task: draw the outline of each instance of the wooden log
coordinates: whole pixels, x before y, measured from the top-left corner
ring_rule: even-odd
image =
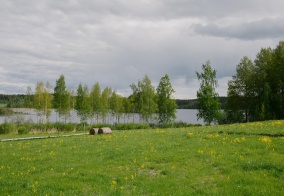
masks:
[[[98,134],[111,134],[112,132],[112,130],[108,127],[104,127],[99,129],[98,130]]]

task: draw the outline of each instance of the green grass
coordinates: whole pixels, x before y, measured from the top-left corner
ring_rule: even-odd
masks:
[[[0,142],[0,195],[284,195],[284,121],[271,121],[261,123],[241,124],[225,126],[196,127],[173,129],[155,129],[143,130],[115,131],[110,135],[101,135],[53,138],[39,140]]]

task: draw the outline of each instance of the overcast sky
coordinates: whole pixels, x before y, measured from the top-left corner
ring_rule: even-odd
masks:
[[[131,94],[130,84],[139,82],[147,74],[156,88],[162,76],[168,74],[175,92],[175,98],[184,99],[196,98],[196,92],[199,87],[195,72],[200,72],[202,64],[209,60],[213,69],[217,70],[217,77],[219,84],[217,90],[222,97],[227,93],[227,82],[235,73],[235,69],[242,57],[247,56],[253,60],[260,49],[269,47],[274,48],[280,40],[284,40],[284,0],[241,0],[237,1],[225,0],[85,0],[0,0],[0,94],[18,94],[25,93],[28,86],[34,88],[36,83],[49,81],[54,89],[56,78],[57,80],[62,73],[65,77],[66,84],[69,89],[77,89],[79,83],[86,84],[91,88],[98,81],[102,89],[109,86],[125,97]]]

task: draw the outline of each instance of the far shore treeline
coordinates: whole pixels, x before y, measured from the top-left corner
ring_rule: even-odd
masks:
[[[4,106],[8,108],[28,108],[29,106],[27,105],[25,100],[28,98],[28,95],[24,94],[0,94],[0,108],[1,106],[3,107]],[[198,100],[196,99],[173,99],[175,100],[177,105],[177,109],[198,109]],[[227,97],[219,97],[221,105],[221,108],[224,109],[227,99]]]
[[[214,91],[218,84],[216,77],[217,70],[211,70],[210,60],[201,66],[203,71],[200,73],[196,72],[201,87],[197,93],[197,99],[193,100],[175,100],[173,96],[174,90],[171,85],[169,76],[167,74],[161,78],[159,85],[155,89],[147,75],[136,84],[129,85],[133,92],[131,96],[127,97],[123,97],[117,94],[116,91],[108,87],[101,89],[98,81],[91,87],[80,83],[77,90],[70,90],[66,88],[64,75],[60,75],[53,90],[48,82],[39,81],[33,91],[29,86],[25,95],[0,95],[0,107],[17,108],[35,108],[39,116],[45,116],[47,121],[51,108],[55,109],[59,114],[62,119],[67,116],[70,110],[76,110],[78,115],[81,117],[81,122],[86,122],[88,118],[100,119],[104,122],[107,115],[111,114],[119,124],[121,115],[139,113],[141,122],[149,123],[153,121],[153,115],[159,123],[169,123],[174,122],[175,118],[176,109],[199,109],[198,118],[204,118],[206,124],[214,123],[225,124],[269,120],[284,119],[284,42],[280,41],[275,49],[269,48],[262,48],[253,61],[246,56],[244,56],[236,67],[236,72],[228,83],[227,97],[221,97]],[[188,92],[189,95],[194,92]]]

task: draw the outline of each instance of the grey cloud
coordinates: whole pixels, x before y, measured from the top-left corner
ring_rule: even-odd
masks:
[[[173,86],[179,89],[177,95],[181,97],[192,96],[187,94],[194,85],[195,73],[206,60],[211,60],[212,65],[217,71],[217,75],[221,78],[232,76],[236,65],[244,55],[253,56],[261,47],[274,46],[278,41],[275,37],[280,38],[283,28],[275,29],[277,22],[268,21],[272,26],[265,31],[266,36],[258,34],[259,42],[253,42],[254,38],[249,35],[254,35],[261,26],[259,19],[269,17],[282,19],[282,1],[276,0],[272,2],[251,0],[229,1],[222,0],[217,2],[190,0],[142,0],[134,1],[120,0],[116,1],[82,0],[59,1],[53,0],[47,0],[37,1],[27,0],[25,1],[1,1],[0,17],[0,92],[15,93],[24,93],[28,85],[34,85],[39,81],[49,81],[54,85],[55,81],[61,74],[65,75],[67,85],[71,88],[76,88],[80,82],[91,86],[98,81],[102,87],[109,86],[127,96],[130,92],[129,84],[138,82],[147,73],[154,84],[158,84],[160,78],[166,74],[170,76]],[[227,30],[229,26],[236,29],[236,31]],[[231,37],[236,37],[242,40],[228,39]],[[270,30],[273,26],[275,34]],[[264,40],[259,39],[261,37],[268,38]],[[246,21],[259,21],[252,23]]]
[[[243,23],[239,25],[222,26],[220,25],[215,24],[201,25],[196,25],[194,26],[195,32],[199,34],[219,37],[234,38],[246,40],[250,40],[265,39],[270,38],[283,39],[284,37],[284,28],[283,24],[284,22],[284,18],[277,18],[275,19],[265,19],[249,22]]]

